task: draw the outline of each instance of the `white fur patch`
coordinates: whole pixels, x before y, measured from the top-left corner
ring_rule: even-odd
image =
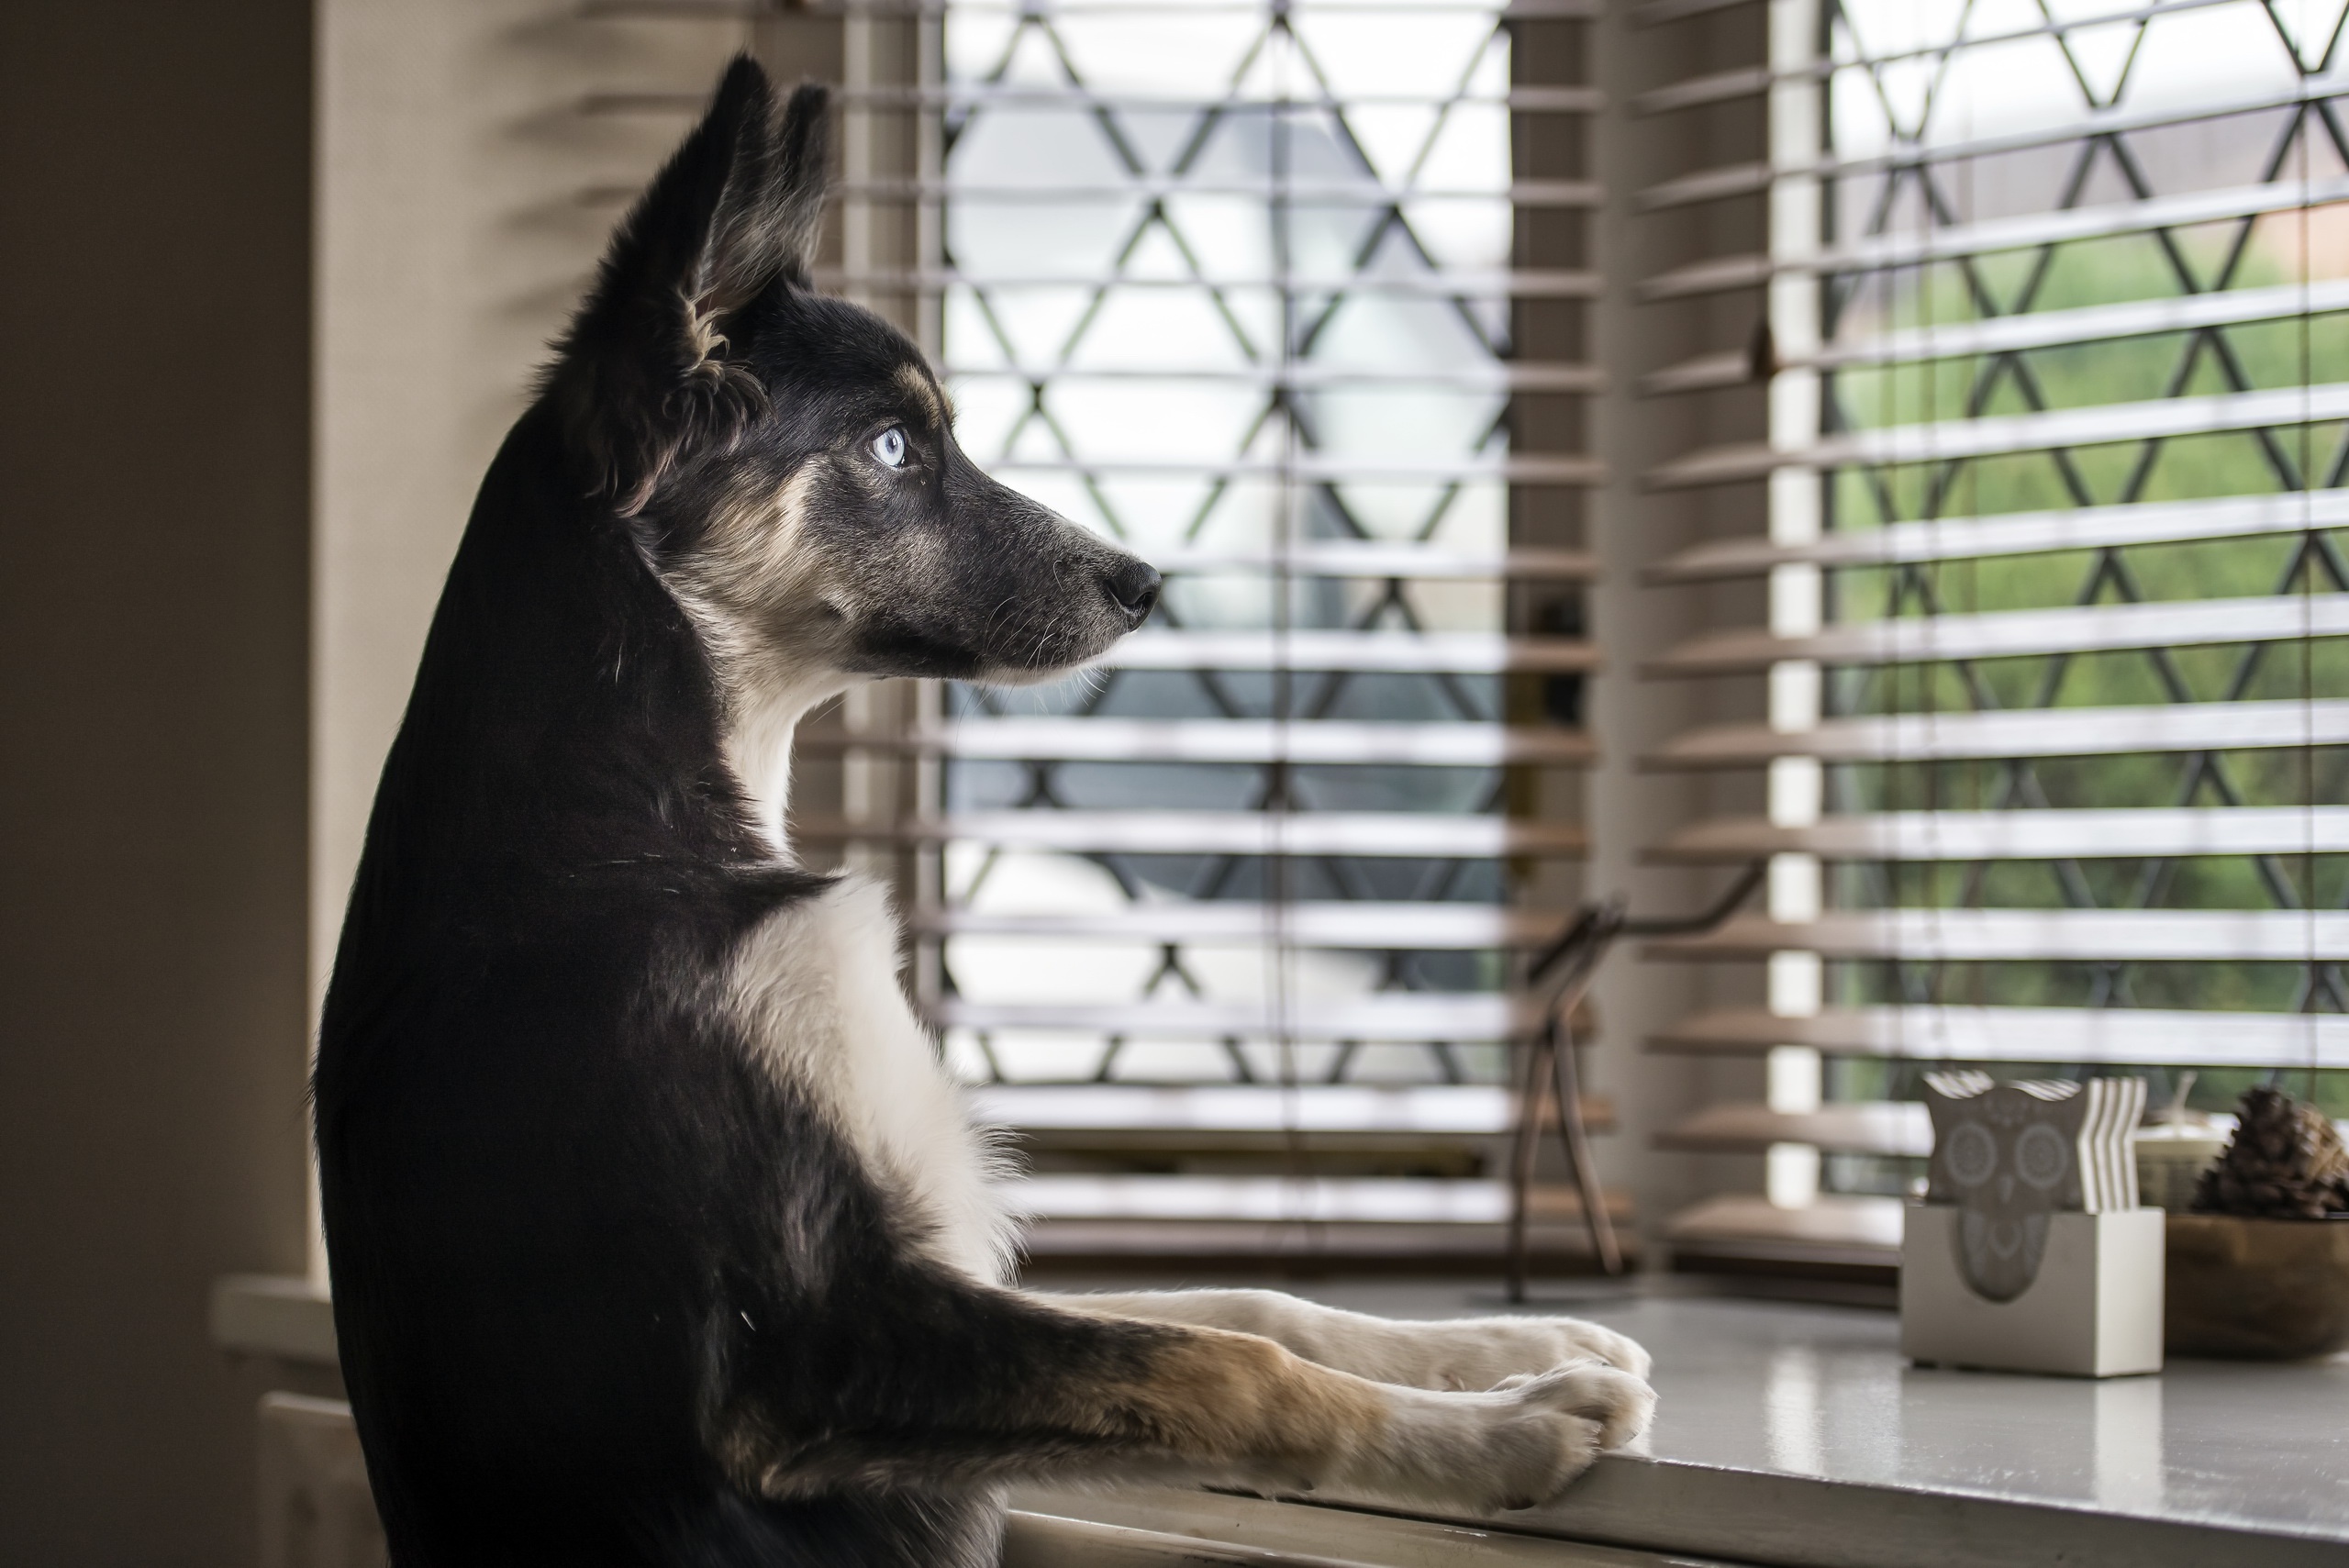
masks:
[[[1222,1329],[1269,1338],[1306,1361],[1381,1383],[1432,1390],[1485,1390],[1572,1362],[1594,1359],[1644,1379],[1650,1369],[1649,1355],[1635,1340],[1601,1326],[1575,1318],[1500,1317],[1438,1321],[1396,1321],[1338,1309],[1273,1291],[1235,1289],[1198,1290],[1053,1296],[1056,1305],[1099,1315]]]
[[[772,495],[743,497],[718,510],[702,552],[662,573],[664,583],[698,628],[723,693],[725,714],[721,748],[751,806],[754,825],[779,854],[789,853],[786,827],[794,731],[804,715],[854,683],[836,669],[820,639],[802,641],[776,635],[776,627],[806,628],[822,624],[816,609],[827,592],[803,542],[807,500],[825,465],[815,460],[802,465]]]
[[[1017,1228],[1000,1195],[1000,1175],[989,1136],[972,1122],[962,1089],[948,1077],[927,1032],[918,1022],[897,979],[898,929],[880,885],[847,876],[822,894],[776,911],[741,941],[729,978],[728,1001],[765,1068],[808,1100],[830,1121],[885,1195],[909,1210],[932,1256],[980,1281],[1002,1284],[1008,1276]]]
[[[740,710],[721,739],[724,753],[751,806],[754,826],[780,855],[789,854],[787,818],[793,760],[793,740],[797,724],[811,709],[838,694],[847,682],[828,679],[795,688],[773,689],[735,699]]]

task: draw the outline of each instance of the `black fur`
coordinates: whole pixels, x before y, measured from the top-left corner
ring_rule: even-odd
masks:
[[[1147,613],[1156,574],[983,478],[953,445],[917,351],[877,317],[808,292],[805,262],[821,201],[823,95],[804,88],[779,119],[761,72],[738,61],[699,128],[629,218],[537,404],[514,428],[484,481],[383,777],[327,1000],[315,1087],[317,1143],[342,1362],[395,1560],[399,1565],[957,1563],[985,1560],[997,1518],[988,1482],[1064,1452],[1141,1440],[1078,1417],[1054,1391],[1134,1376],[1169,1331],[1067,1316],[930,1262],[893,1202],[791,1084],[763,1071],[711,1001],[729,952],[763,918],[827,886],[774,852],[722,750],[744,675],[712,654],[713,613],[777,657],[815,648],[842,670],[962,675],[1043,670],[1088,656]],[[729,516],[805,473],[802,544],[835,564],[800,625],[744,589],[715,556]],[[894,476],[864,454],[893,424],[907,430],[912,456]]]

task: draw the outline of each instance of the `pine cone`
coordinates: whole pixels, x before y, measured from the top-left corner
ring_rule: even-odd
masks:
[[[2330,1211],[2349,1210],[2349,1153],[2330,1118],[2275,1089],[2262,1086],[2247,1090],[2241,1099],[2237,1129],[2217,1162],[2202,1173],[2193,1205],[2194,1211],[2279,1218],[2323,1218]]]

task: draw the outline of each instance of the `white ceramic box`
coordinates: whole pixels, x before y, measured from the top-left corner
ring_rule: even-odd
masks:
[[[1920,1363],[2100,1377],[2159,1372],[2163,1364],[2165,1214],[2157,1208],[2127,1208],[2098,1213],[2058,1211],[2048,1215],[2044,1249],[2032,1282],[2009,1301],[1989,1300],[1968,1284],[1957,1246],[1964,1211],[1953,1205],[1908,1206],[1901,1260],[1901,1350]]]

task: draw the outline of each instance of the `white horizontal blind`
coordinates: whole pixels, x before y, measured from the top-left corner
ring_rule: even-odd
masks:
[[[1584,443],[1583,402],[1603,381],[1586,359],[1587,226],[1598,207],[1584,129],[1602,105],[1585,79],[1595,0],[867,0],[788,7],[769,0],[586,0],[614,73],[580,104],[591,120],[666,135],[700,108],[707,84],[665,59],[680,42],[751,48],[778,73],[841,83],[839,215],[818,280],[906,326],[947,373],[965,448],[994,473],[1154,561],[1170,581],[1162,614],[1084,682],[1019,695],[894,682],[860,692],[800,730],[791,833],[821,863],[839,856],[892,879],[907,911],[917,992],[952,1063],[1048,1164],[1022,1201],[1129,1241],[1133,1220],[1225,1219],[1273,1247],[1296,1243],[1295,1219],[1387,1228],[1380,1248],[1492,1254],[1509,1203],[1483,1158],[1516,1116],[1508,1058],[1539,1020],[1514,984],[1516,953],[1556,935],[1582,850],[1578,777],[1594,751],[1577,719],[1581,683],[1597,661],[1581,632],[1582,496],[1603,474]],[[1579,1240],[1574,1201],[1538,1188],[1531,1217]],[[580,194],[601,215],[633,194],[619,182]]]
[[[2196,1069],[2214,1106],[2254,1076],[2348,1068],[2349,635],[2349,108],[2340,4],[1767,0],[1766,59],[1664,85],[1633,106],[1645,114],[1717,113],[1743,100],[1766,128],[1766,159],[1683,172],[1638,195],[1648,213],[1758,200],[1768,242],[1750,253],[1696,256],[1641,282],[1641,296],[1664,310],[1747,303],[1753,337],[1658,371],[1641,390],[1683,401],[1765,384],[1755,439],[1690,449],[1646,475],[1657,489],[1759,486],[1767,532],[1710,540],[1653,564],[1660,584],[1760,579],[1767,623],[1692,638],[1643,672],[1653,679],[1747,681],[1762,716],[1678,734],[1650,760],[1660,768],[1735,770],[1755,778],[1758,810],[1692,823],[1655,849],[1687,862],[1770,858],[1769,905],[1713,934],[1660,944],[1667,957],[1759,962],[1762,1005],[1700,1011],[1664,1031],[1663,1049],[1767,1055],[1765,1103],[1714,1106],[1668,1135],[1684,1148],[1768,1150],[1768,1201],[1729,1195],[1677,1218],[1683,1245],[1859,1260],[1898,1240],[1896,1192],[1927,1134],[1910,1099],[1920,1062],[2146,1067],[2158,1101]],[[1751,28],[1753,11],[1650,0],[1634,17],[1680,29]]]
[[[1497,1222],[1497,1188],[1391,1173],[1334,1176],[1294,1159],[1306,1134],[1486,1140],[1508,1124],[1508,1051],[1532,1025],[1509,954],[1560,929],[1560,917],[1527,903],[1538,881],[1583,852],[1571,776],[1590,756],[1574,705],[1595,656],[1579,631],[1579,494],[1599,473],[1580,444],[1579,402],[1598,379],[1573,358],[1524,352],[1529,314],[1577,315],[1599,284],[1558,247],[1521,242],[1528,212],[1580,223],[1599,193],[1551,157],[1520,170],[1511,128],[1566,147],[1598,99],[1573,81],[1529,81],[1512,49],[1521,28],[1581,27],[1592,12],[1575,0],[1167,0],[1017,6],[958,0],[939,7],[852,6],[849,20],[918,17],[935,30],[925,73],[852,85],[849,112],[934,127],[932,161],[896,172],[850,171],[848,203],[926,215],[930,239],[898,264],[851,251],[843,286],[922,301],[969,453],[996,476],[1153,561],[1169,579],[1161,613],[1085,680],[1018,694],[948,686],[910,723],[811,734],[864,765],[918,759],[928,788],[805,832],[919,849],[913,924],[925,1000],[952,1063],[1003,1117],[1041,1139],[1120,1145],[1177,1173],[1200,1151],[1275,1150],[1275,1162],[1216,1181],[1065,1169],[1030,1184],[1027,1201],[1063,1218]]]

